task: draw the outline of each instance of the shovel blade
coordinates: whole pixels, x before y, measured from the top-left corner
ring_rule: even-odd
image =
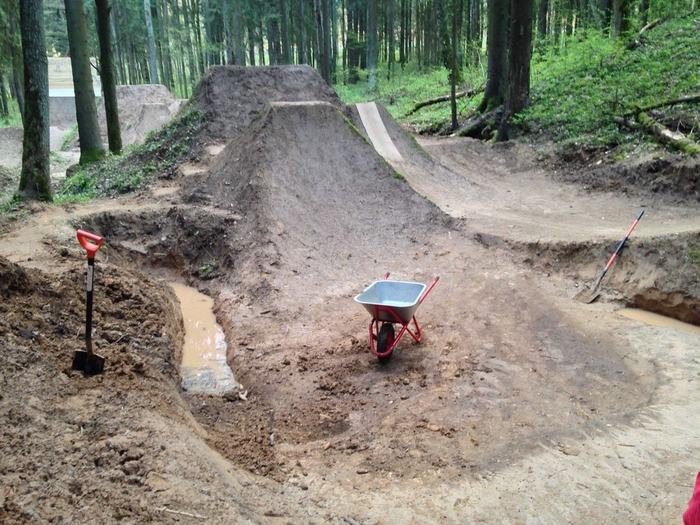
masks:
[[[600,291],[585,290],[580,292],[574,298],[581,303],[590,304],[596,301],[600,296]]]
[[[103,373],[104,369],[105,358],[101,355],[85,351],[75,351],[71,369],[76,370],[83,371],[85,375],[95,375]]]

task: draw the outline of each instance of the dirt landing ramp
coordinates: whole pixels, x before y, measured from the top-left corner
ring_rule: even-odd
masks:
[[[471,139],[453,138],[420,138],[418,144],[381,106],[377,106],[389,139],[394,142],[404,161],[387,160],[404,175],[413,188],[453,217],[465,219],[471,230],[521,241],[579,241],[591,239],[618,239],[638,209],[646,205],[647,215],[634,235],[638,237],[699,231],[700,217],[696,206],[670,206],[651,198],[627,197],[618,193],[590,193],[578,185],[557,181],[540,165],[536,152],[529,146],[513,142],[494,145]]]

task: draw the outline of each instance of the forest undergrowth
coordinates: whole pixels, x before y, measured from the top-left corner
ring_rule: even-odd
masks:
[[[531,106],[515,118],[521,133],[540,136],[565,146],[622,147],[650,140],[646,135],[619,127],[614,119],[633,109],[635,105],[644,106],[700,93],[700,16],[696,14],[661,22],[641,37],[635,32],[622,39],[612,39],[598,30],[580,31],[559,43],[536,46],[532,58]],[[347,103],[375,100],[382,103],[394,117],[419,132],[446,129],[450,121],[449,101],[429,106],[407,116],[416,103],[449,93],[448,72],[444,67],[420,71],[410,63],[403,71],[398,65],[389,81],[385,69],[380,72],[380,81],[376,93],[368,93],[364,82],[335,85],[340,97]],[[656,115],[672,129],[679,128],[696,140],[700,135],[700,104],[663,108]],[[457,91],[478,88],[484,84],[486,74],[484,61],[463,71],[463,82]],[[464,119],[473,114],[481,99],[481,93],[469,98],[458,99],[459,118]]]

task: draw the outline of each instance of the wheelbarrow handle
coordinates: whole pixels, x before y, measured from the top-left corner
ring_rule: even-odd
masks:
[[[84,230],[77,230],[76,235],[80,244],[87,253],[88,259],[94,259],[96,254],[104,243],[104,238],[98,235]]]
[[[437,284],[440,278],[441,277],[437,276],[432,279],[419,299],[419,304],[423,302],[423,301],[431,291]]]

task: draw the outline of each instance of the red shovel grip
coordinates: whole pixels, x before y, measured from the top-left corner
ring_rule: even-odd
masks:
[[[89,259],[94,259],[95,255],[99,250],[104,243],[104,238],[95,234],[88,232],[84,230],[77,230],[76,234],[78,240],[81,245],[86,251]]]

